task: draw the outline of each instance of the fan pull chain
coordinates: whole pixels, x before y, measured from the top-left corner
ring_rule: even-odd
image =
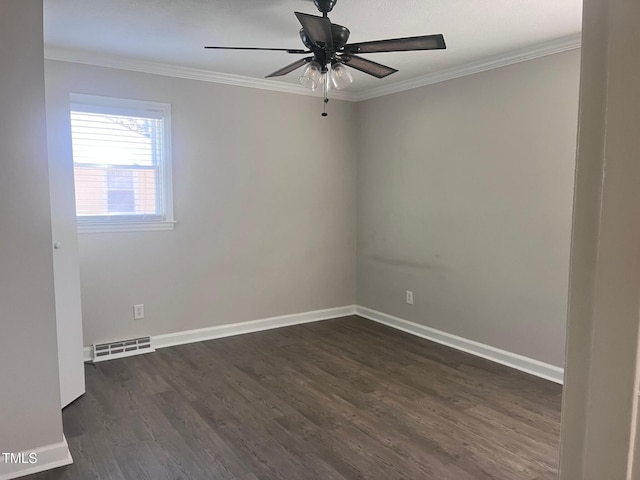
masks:
[[[328,113],[326,111],[326,107],[329,100],[328,96],[329,88],[330,74],[331,70],[331,66],[329,63],[327,70],[325,74],[324,85],[324,92],[323,113],[320,115],[324,117],[328,116]]]

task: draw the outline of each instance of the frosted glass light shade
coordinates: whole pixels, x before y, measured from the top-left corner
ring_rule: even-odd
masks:
[[[332,66],[330,73],[332,87],[333,86],[335,89],[340,90],[346,87],[352,83],[353,79],[350,73],[346,67],[339,63],[337,63]]]
[[[321,82],[322,74],[321,67],[319,63],[312,61],[305,68],[302,75],[299,77],[299,81],[303,86],[312,90],[312,91],[316,89]]]

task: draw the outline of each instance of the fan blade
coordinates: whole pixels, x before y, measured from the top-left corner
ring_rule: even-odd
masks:
[[[264,77],[267,78],[286,75],[287,74],[310,62],[314,57],[306,57],[308,58],[301,59],[286,66]]]
[[[333,48],[333,39],[331,29],[331,21],[326,17],[321,17],[298,12],[294,12],[309,39],[316,46],[325,48],[325,50]]]
[[[382,40],[350,44],[345,45],[344,50],[345,53],[371,53],[401,51],[429,50],[440,49],[446,49],[444,38],[442,34],[431,35]]]
[[[398,71],[398,70],[392,68],[369,60],[364,58],[349,54],[346,54],[339,57],[344,64],[362,72],[369,74],[378,78],[383,78]]]
[[[238,50],[248,50],[271,51],[282,51],[293,54],[301,54],[312,53],[308,50],[296,49],[272,48],[252,47],[236,47],[214,46],[205,46],[204,49],[215,49]]]

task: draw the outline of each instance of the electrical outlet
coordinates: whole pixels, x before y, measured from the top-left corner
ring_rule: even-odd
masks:
[[[413,298],[413,292],[411,291],[406,291],[406,303],[411,305],[414,303]]]
[[[144,319],[144,305],[142,304],[137,304],[133,306],[134,316],[134,320]]]

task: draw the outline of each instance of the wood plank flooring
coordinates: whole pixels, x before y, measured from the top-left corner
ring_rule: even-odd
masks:
[[[64,427],[75,464],[24,478],[35,480],[141,480],[145,479],[270,480],[422,479],[447,480],[551,480],[556,478],[559,437],[561,386],[389,328],[356,316],[164,349],[151,354],[86,366],[87,393],[64,411]]]

